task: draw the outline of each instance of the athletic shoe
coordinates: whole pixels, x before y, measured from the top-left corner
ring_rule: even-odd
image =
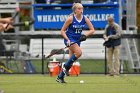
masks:
[[[64,63],[62,70],[63,68],[63,72],[64,72],[66,76],[69,76],[69,70],[66,69],[65,65]]]
[[[66,83],[64,80],[64,78],[61,78],[57,77],[56,81],[59,83]]]

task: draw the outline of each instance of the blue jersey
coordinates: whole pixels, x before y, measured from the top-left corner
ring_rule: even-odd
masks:
[[[77,20],[77,19],[73,14],[73,18],[72,22],[67,29],[66,32],[67,37],[68,37],[71,42],[75,42],[80,39],[82,32],[82,30],[85,26],[85,22],[86,24],[84,15],[82,15],[82,19],[81,20]],[[80,42],[78,44],[80,47]],[[66,45],[66,41],[65,39],[65,43]]]

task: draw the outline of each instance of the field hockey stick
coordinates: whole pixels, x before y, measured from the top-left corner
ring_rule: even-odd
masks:
[[[13,15],[12,20],[14,20],[19,13],[20,10],[21,9],[17,7],[16,9],[16,13]],[[10,25],[9,22],[5,28],[6,30],[9,25]]]
[[[50,58],[52,56],[65,49],[78,42],[80,42],[80,40],[77,41],[72,43],[71,42],[70,46],[67,46],[63,48],[59,49],[56,51],[50,54],[46,57],[44,58]]]
[[[52,56],[65,49],[78,42],[80,42],[85,41],[87,37],[85,35],[81,35],[80,39],[75,42],[71,43],[70,46],[66,46],[65,48],[62,48],[48,55],[46,58],[50,58]]]
[[[28,21],[27,21],[16,23],[10,24],[15,27],[16,26],[29,26],[33,24],[34,22],[33,18],[32,20]]]

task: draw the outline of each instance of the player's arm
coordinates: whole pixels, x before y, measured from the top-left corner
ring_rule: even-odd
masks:
[[[92,24],[88,18],[86,17],[85,16],[85,21],[89,29],[90,30],[86,33],[85,34],[87,37],[93,34],[94,32],[94,28]]]
[[[0,25],[0,32],[4,30],[3,24],[1,22]]]
[[[6,30],[10,29],[14,27],[12,25],[8,25],[8,27],[6,29],[7,24],[0,23],[0,32],[3,31],[8,31]]]
[[[0,18],[0,23],[12,23],[13,22],[12,17],[7,17],[9,18]]]
[[[66,30],[68,27],[72,22],[72,16],[69,16],[67,20],[65,22],[62,28],[61,29],[61,34],[63,37],[63,38],[67,40],[68,44],[69,45],[70,45],[70,41],[65,32],[66,32]]]

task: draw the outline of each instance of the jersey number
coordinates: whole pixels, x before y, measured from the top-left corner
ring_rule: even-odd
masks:
[[[82,29],[76,29],[76,32],[75,33],[77,34],[82,32]]]

